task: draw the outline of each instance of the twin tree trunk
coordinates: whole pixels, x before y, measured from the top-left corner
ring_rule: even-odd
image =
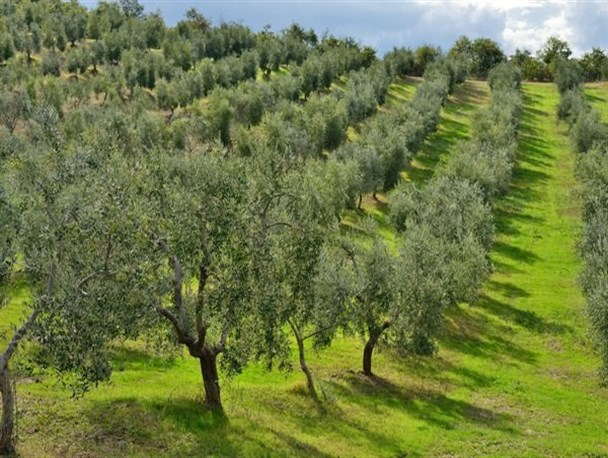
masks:
[[[0,373],[0,395],[2,398],[2,416],[0,422],[0,456],[10,455],[14,453],[13,433],[14,423],[14,397],[10,381],[9,372],[7,368]]]
[[[375,327],[368,327],[369,331],[369,338],[365,345],[363,355],[363,371],[364,375],[369,376],[373,376],[372,369],[372,361],[373,351],[383,331],[387,329],[391,324],[388,322],[384,322],[381,326]]]

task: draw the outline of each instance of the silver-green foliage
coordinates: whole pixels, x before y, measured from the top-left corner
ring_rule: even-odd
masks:
[[[584,266],[580,279],[583,292],[587,302],[587,312],[591,325],[591,331],[597,343],[603,363],[599,372],[602,383],[608,383],[608,157],[608,126],[601,122],[598,114],[586,101],[580,85],[580,79],[575,64],[562,59],[558,66],[557,82],[561,95],[558,116],[569,124],[571,142],[579,155],[577,165],[577,178],[581,182],[580,195],[582,199],[583,209],[582,215],[583,227],[579,250],[584,262]]]

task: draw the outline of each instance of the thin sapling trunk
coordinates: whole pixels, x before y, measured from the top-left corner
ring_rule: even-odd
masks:
[[[306,377],[307,381],[307,388],[309,393],[316,403],[320,403],[319,397],[314,384],[314,380],[311,371],[307,365],[305,357],[304,338],[302,334],[296,327],[293,323],[289,322],[297,342],[299,356],[300,368],[304,373]]]

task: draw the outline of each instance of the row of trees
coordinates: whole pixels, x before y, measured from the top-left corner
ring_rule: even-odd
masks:
[[[186,149],[176,143],[176,125],[136,103],[93,104],[86,97],[66,110],[61,90],[54,96],[48,85],[59,82],[53,78],[36,79],[32,85],[5,93],[7,112],[3,120],[1,209],[3,281],[8,280],[17,253],[31,289],[31,311],[0,357],[1,392],[3,401],[2,452],[12,449],[13,402],[9,366],[19,342],[28,335],[36,342],[36,361],[70,375],[76,389],[81,390],[110,376],[108,345],[117,339],[149,337],[150,333],[164,333],[164,322],[170,325],[177,339],[200,364],[207,404],[218,412],[222,409],[218,376],[218,355],[227,375],[239,370],[252,358],[285,367],[289,365],[289,332],[293,333],[300,350],[300,365],[307,374],[312,395],[318,397],[304,355],[304,342],[311,338],[317,346],[328,345],[339,328],[361,331],[361,304],[376,302],[375,281],[385,281],[384,263],[375,258],[392,255],[386,251],[368,251],[343,239],[338,229],[340,214],[353,199],[352,184],[361,180],[358,166],[352,161],[326,160],[318,149],[314,155],[271,141],[273,135],[289,135],[301,115],[304,126],[333,105],[349,106],[349,94],[370,85],[375,106],[384,99],[390,79],[382,63],[349,77],[346,90],[335,95],[313,96],[303,105],[290,104],[299,114],[283,119],[279,129],[265,129],[266,142],[245,155],[241,151],[208,144]],[[359,280],[363,274],[370,277],[362,289]]]
[[[527,49],[517,49],[513,55],[507,56],[495,41],[487,38],[480,38],[472,40],[466,36],[460,36],[447,54],[462,59],[467,65],[470,73],[476,76],[485,78],[498,63],[509,61],[520,67],[523,79],[534,81],[553,81],[557,74],[557,60],[562,59],[569,59],[573,53],[568,42],[556,36],[550,36],[535,54]],[[584,81],[608,80],[608,56],[605,51],[599,48],[593,48],[577,59],[569,60],[577,66]]]
[[[237,112],[236,107],[221,97],[212,97],[209,114],[212,119],[221,119],[224,124],[216,124],[225,135],[220,135],[222,142],[242,154],[249,155],[259,148],[274,148],[291,154],[309,157],[322,157],[325,150],[335,150],[346,138],[347,127],[353,126],[376,113],[379,104],[384,104],[391,80],[382,62],[376,62],[370,66],[349,73],[344,88],[335,88],[330,91],[317,92],[311,95],[304,101],[280,101],[264,112],[257,124],[245,125],[238,121],[245,113]],[[223,103],[226,116],[221,118],[216,114]],[[216,135],[217,130],[211,129],[211,135]]]
[[[398,183],[401,172],[420,148],[425,138],[437,128],[440,110],[447,97],[457,83],[464,81],[465,74],[463,67],[459,65],[460,61],[451,59],[443,59],[428,66],[424,75],[424,80],[418,88],[412,100],[406,104],[386,112],[380,113],[362,126],[356,140],[345,144],[336,151],[336,156],[343,160],[351,160],[357,163],[361,178],[360,182],[353,184],[359,196],[357,208],[361,207],[362,198],[365,193],[375,195],[378,190],[389,191]],[[388,67],[393,67],[397,49],[389,55]]]
[[[314,92],[328,89],[337,77],[369,65],[361,49],[341,43],[321,54],[314,52],[299,66],[292,66],[289,74],[276,76],[266,81],[246,81],[234,87],[228,88],[224,85],[208,93],[207,116],[209,123],[208,136],[213,137],[219,136],[227,146],[233,143],[231,131],[240,125],[246,129],[261,122],[264,114],[281,110],[282,105],[300,100],[302,96],[307,98]],[[209,92],[207,88],[200,90],[192,86],[199,86],[195,81],[202,78],[191,71],[182,77],[157,87],[157,102],[160,109],[174,109],[178,104],[184,107],[203,95]]]
[[[580,280],[587,303],[587,310],[591,325],[592,332],[595,337],[603,362],[600,372],[601,383],[608,384],[608,310],[606,306],[608,302],[608,285],[606,281],[608,277],[608,126],[600,121],[599,114],[587,102],[582,89],[582,80],[576,63],[566,60],[561,60],[558,67],[557,82],[561,97],[557,115],[569,125],[569,133],[572,144],[578,155],[576,174],[581,184],[580,191],[583,207],[582,215],[583,227],[579,248],[584,265]]]
[[[520,92],[521,73],[517,67],[509,64],[504,63],[493,69],[488,78],[488,82],[492,91],[492,98],[489,106],[478,111],[475,115],[472,122],[473,129],[472,140],[462,145],[454,154],[447,166],[445,172],[447,176],[464,178],[478,186],[481,190],[486,202],[491,203],[498,197],[508,190],[515,159],[517,144],[517,132],[522,106]]]
[[[518,121],[521,109],[521,99],[519,93],[520,74],[512,65],[502,64],[491,72],[489,79],[493,94],[490,106],[478,112],[473,123],[473,138],[461,146],[444,169],[422,188],[410,183],[402,183],[391,196],[390,219],[397,232],[403,235],[402,257],[407,257],[412,252],[413,262],[408,268],[417,274],[407,286],[407,294],[413,295],[416,313],[404,315],[416,318],[414,332],[410,337],[409,345],[417,354],[431,354],[434,350],[433,337],[441,325],[442,310],[448,306],[474,299],[481,286],[492,270],[489,254],[494,232],[492,205],[495,198],[506,190],[514,163]],[[401,326],[405,324],[394,318],[397,325],[393,330],[401,340],[407,334]],[[402,312],[398,309],[392,312],[398,318]]]
[[[569,59],[572,65],[577,67],[582,79],[586,81],[591,81],[604,80],[608,79],[608,57],[603,49],[598,48],[594,48],[584,54],[578,59],[571,59],[572,51],[569,45],[566,41],[554,36],[548,38],[541,48],[537,52],[535,57],[532,52],[526,49],[522,50],[517,49],[514,55],[509,59],[518,65],[522,71],[523,78],[527,80],[542,81],[551,81],[558,77],[558,60]]]
[[[45,49],[50,53],[63,52],[70,47],[90,47],[86,40],[93,40],[103,51],[104,59],[117,64],[125,50],[140,50],[161,49],[165,58],[177,66],[187,67],[204,58],[218,59],[234,54],[238,55],[262,42],[265,50],[265,61],[273,60],[275,54],[287,59],[302,62],[311,47],[317,44],[317,38],[313,31],[306,31],[296,24],[278,36],[266,31],[257,35],[244,25],[223,23],[215,27],[202,15],[193,8],[188,11],[184,20],[180,21],[175,28],[168,28],[159,13],[143,15],[143,6],[132,0],[122,0],[118,2],[101,1],[94,9],[88,10],[76,2],[64,2],[53,0],[12,2],[4,0],[0,5],[3,15],[2,36],[8,47],[26,53],[28,57]]]

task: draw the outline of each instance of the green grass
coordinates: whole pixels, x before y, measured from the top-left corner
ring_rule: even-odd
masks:
[[[404,77],[398,77],[389,87],[387,99],[387,109],[400,105],[410,100],[414,94],[418,85],[424,80],[419,77],[414,77],[406,76]]]
[[[602,82],[586,83],[584,87],[584,92],[587,98],[599,113],[603,122],[608,124],[608,82],[604,81]]]
[[[437,131],[430,136],[402,175],[405,180],[420,184],[429,179],[434,173],[439,163],[446,158],[459,142],[469,138],[471,127],[471,117],[474,112],[489,101],[489,88],[486,82],[469,80],[458,86],[442,108],[440,114],[440,120]]]
[[[498,235],[492,257],[497,268],[476,304],[463,304],[449,312],[437,355],[432,358],[415,358],[380,349],[373,362],[378,379],[370,381],[358,374],[363,343],[355,338],[338,338],[329,350],[308,354],[312,368],[330,400],[326,414],[320,413],[305,393],[303,376],[299,373],[269,373],[254,365],[231,381],[221,380],[229,422],[218,422],[200,408],[201,385],[196,361],[188,357],[168,361],[150,356],[143,343],[116,350],[114,379],[77,402],[50,379],[24,379],[20,385],[20,451],[23,456],[198,456],[415,457],[608,456],[608,391],[598,388],[595,370],[599,362],[587,337],[582,298],[575,281],[580,267],[574,248],[579,227],[578,203],[573,198],[574,157],[570,150],[565,127],[554,120],[558,94],[553,85],[525,84],[521,142],[511,191],[498,205]]]

